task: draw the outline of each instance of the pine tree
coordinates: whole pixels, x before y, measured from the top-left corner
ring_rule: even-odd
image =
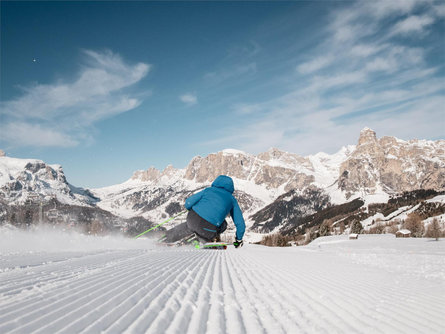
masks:
[[[350,233],[354,233],[359,234],[362,232],[363,228],[361,222],[357,220],[355,220],[351,225]]]

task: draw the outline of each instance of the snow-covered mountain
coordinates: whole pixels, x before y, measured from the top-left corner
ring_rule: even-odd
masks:
[[[185,169],[176,169],[171,166],[162,171],[151,168],[145,171],[136,171],[130,179],[122,184],[104,188],[92,190],[93,194],[102,200],[97,204],[102,208],[127,217],[136,215],[140,215],[152,220],[158,220],[181,210],[185,199],[194,192],[208,186],[218,175],[223,174],[231,176],[234,180],[236,189],[235,194],[246,217],[256,212],[289,191],[304,193],[308,188],[317,189],[321,192],[336,182],[340,163],[346,160],[351,153],[354,146],[342,149],[334,155],[320,154],[308,157],[304,157],[274,149],[257,155],[253,155],[235,150],[226,150],[203,157],[194,157]],[[337,189],[331,196],[336,201],[346,201],[341,191]]]
[[[155,222],[182,211],[184,200],[193,193],[209,185],[219,174],[226,174],[234,179],[237,197],[249,227],[254,226],[256,230],[261,230],[261,226],[269,226],[264,232],[303,216],[311,215],[332,205],[346,203],[360,197],[366,204],[377,202],[387,202],[391,194],[420,189],[445,190],[445,140],[432,141],[420,140],[405,141],[392,137],[377,138],[373,130],[366,128],[361,131],[357,145],[344,146],[335,154],[319,153],[304,157],[274,148],[256,155],[232,149],[193,158],[183,170],[169,166],[162,171],[152,168],[142,171],[136,171],[129,180],[121,184],[98,189],[86,190],[75,188],[67,182],[60,166],[46,164],[42,161],[0,157],[0,201],[7,204],[20,204],[37,197],[40,201],[55,198],[62,203],[100,208],[120,217],[127,218],[141,216],[150,221]]]
[[[60,224],[87,232],[97,232],[107,230],[125,229],[134,233],[152,226],[151,222],[141,217],[133,217],[129,219],[124,219],[96,206],[96,204],[100,199],[95,197],[89,190],[78,188],[68,183],[60,165],[49,165],[40,160],[32,159],[19,159],[7,157],[0,150],[0,225],[7,223],[19,226],[28,227],[33,224],[44,221],[56,224]]]
[[[406,191],[425,188],[439,190],[445,189],[445,140],[434,141],[416,140],[405,141],[392,137],[384,137],[378,140],[374,131],[366,128],[361,131],[358,144],[344,147],[334,154],[320,153],[305,157],[273,148],[266,152],[255,155],[236,150],[225,150],[203,157],[197,156],[183,169],[176,169],[171,166],[162,171],[152,168],[134,173],[130,180],[122,184],[110,187],[91,190],[101,201],[97,204],[102,208],[125,216],[140,215],[155,220],[179,211],[184,199],[195,191],[207,186],[220,174],[227,174],[235,180],[236,194],[247,218],[277,200],[291,203],[297,196],[304,201],[309,195],[325,204],[309,203],[299,211],[309,214],[330,204],[341,204],[358,197],[362,198],[367,202],[386,202],[391,194]]]
[[[53,198],[57,199],[60,203],[72,205],[89,206],[93,204],[98,200],[87,190],[75,187],[69,184],[60,165],[49,165],[40,160],[32,159],[19,159],[7,157],[3,154],[0,155],[0,199],[10,205],[19,205],[31,201],[48,201]]]

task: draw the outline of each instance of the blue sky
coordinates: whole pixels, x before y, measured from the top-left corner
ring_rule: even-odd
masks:
[[[345,145],[356,143],[360,130],[366,126],[375,130],[378,136],[390,135],[405,139],[443,139],[445,135],[445,4],[441,1],[394,0],[390,1],[242,2],[9,2],[1,1],[1,75],[0,146],[10,157],[35,158],[62,165],[69,182],[77,186],[98,187],[124,182],[134,171],[154,166],[160,170],[171,164],[182,169],[196,155],[202,156],[227,148],[234,148],[255,154],[273,147],[303,155],[313,154],[322,151],[333,153]]]

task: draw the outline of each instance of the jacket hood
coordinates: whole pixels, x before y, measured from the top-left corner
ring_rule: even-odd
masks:
[[[231,178],[228,176],[224,175],[220,175],[214,181],[213,180],[212,187],[222,188],[226,190],[231,193],[235,192],[234,191],[234,184],[232,178]]]

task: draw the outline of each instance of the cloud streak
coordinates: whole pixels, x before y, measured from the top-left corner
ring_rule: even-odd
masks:
[[[308,54],[312,57],[296,65],[293,77],[288,77],[288,82],[293,82],[292,89],[287,89],[287,93],[264,102],[255,104],[239,103],[234,108],[237,115],[246,119],[242,126],[234,126],[230,129],[224,129],[219,138],[211,143],[223,146],[236,146],[250,152],[261,152],[273,146],[302,154],[308,154],[322,150],[332,152],[344,145],[354,143],[361,128],[369,125],[381,135],[394,135],[404,138],[429,138],[443,136],[444,121],[440,106],[444,101],[444,78],[434,66],[428,64],[427,58],[430,46],[419,44],[442,16],[435,6],[427,1],[402,1],[386,1],[358,2],[331,13],[325,36]],[[222,133],[231,133],[235,135],[226,136]]]
[[[197,104],[198,102],[197,96],[195,94],[187,93],[188,94],[184,94],[180,96],[179,97],[180,101],[187,105],[187,106],[191,106]]]
[[[226,67],[214,72],[209,72],[204,75],[204,78],[209,82],[215,84],[219,84],[223,82],[232,80],[236,79],[240,77],[254,75],[257,71],[257,64],[254,62],[249,62],[251,63],[233,65]]]
[[[302,74],[309,74],[319,70],[331,64],[334,59],[332,56],[321,56],[312,60],[297,66],[297,70]]]
[[[142,80],[150,70],[150,65],[143,63],[132,65],[128,64],[118,55],[110,51],[100,52],[84,49],[83,53],[85,62],[75,80],[71,82],[60,81],[49,84],[38,84],[24,88],[21,97],[1,103],[0,117],[4,120],[0,126],[0,140],[12,146],[57,147],[66,147],[75,146],[82,142],[83,138],[88,137],[87,133],[94,124],[103,120],[136,108],[142,102],[141,97],[127,90]]]
[[[401,36],[408,35],[414,33],[420,34],[424,34],[429,26],[434,23],[435,20],[431,17],[427,15],[418,16],[413,14],[412,16],[400,21],[394,26],[391,36],[398,35],[403,35]]]

